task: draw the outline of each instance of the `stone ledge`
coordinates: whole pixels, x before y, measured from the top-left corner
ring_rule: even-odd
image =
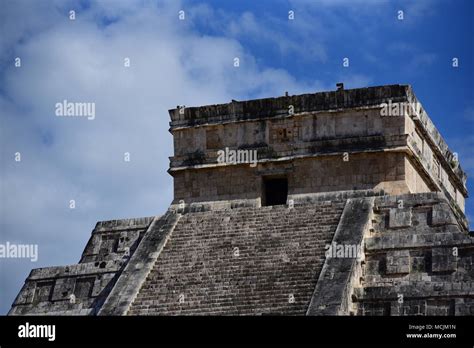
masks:
[[[468,232],[467,220],[463,212],[461,212],[455,203],[450,202],[445,193],[439,192],[429,192],[425,193],[412,193],[408,194],[384,196],[376,199],[375,203],[374,212],[380,215],[385,210],[398,209],[399,201],[403,201],[403,209],[423,207],[427,207],[432,208],[432,218],[431,225],[438,226],[450,224],[459,226],[463,232]]]
[[[345,191],[324,192],[320,193],[296,194],[288,196],[288,199],[293,199],[295,205],[302,205],[311,204],[317,202],[325,201],[332,202],[337,202],[344,201],[350,198],[360,198],[371,197],[384,196],[385,194],[383,190],[347,190]]]
[[[275,209],[288,208],[289,201],[293,200],[294,207],[324,203],[329,204],[343,202],[350,198],[376,197],[385,195],[384,190],[347,190],[345,191],[337,191],[316,193],[294,194],[288,195],[287,204],[285,205],[273,206]],[[190,213],[214,211],[248,208],[263,209],[274,209],[270,206],[261,206],[260,198],[254,199],[242,199],[230,200],[208,201],[185,203],[180,204],[179,202],[171,204],[168,210],[170,212],[183,214]]]
[[[107,232],[137,229],[146,229],[152,221],[154,217],[144,217],[142,218],[118,219],[115,220],[99,221],[94,228],[93,233]]]
[[[288,115],[288,106],[293,104],[295,113],[314,111],[322,111],[378,105],[389,100],[393,102],[401,102],[407,100],[408,85],[388,85],[373,87],[322,92],[310,94],[251,100],[239,102],[237,101],[225,104],[221,104],[196,107],[190,107],[184,108],[184,113],[180,113],[180,108],[169,110],[171,120],[170,125],[172,130],[177,127],[188,126],[196,126],[202,124],[222,123],[228,120],[236,121],[243,120],[261,119],[263,117],[277,117],[283,115]]]
[[[260,198],[256,199],[248,199],[228,200],[212,201],[208,201],[185,203],[184,202],[180,203],[175,203],[171,204],[168,210],[169,212],[182,214],[199,212],[214,211],[235,209],[244,208],[260,208]]]
[[[443,233],[436,233],[432,232],[421,234],[390,233],[379,237],[370,237],[365,240],[365,251],[368,253],[388,250],[403,249],[426,248],[430,248],[438,246],[447,247],[451,247],[455,246],[464,247],[474,246],[474,238],[470,237],[456,228],[455,231],[450,231]]]
[[[256,167],[258,171],[259,165],[289,162],[296,160],[315,158],[334,157],[340,157],[346,153],[350,155],[371,154],[384,154],[389,152],[394,153],[399,153],[408,154],[408,147],[404,146],[396,146],[398,147],[384,148],[375,148],[363,150],[364,151],[354,149],[343,151],[329,151],[317,152],[306,154],[287,154],[281,157],[263,158],[258,159]],[[194,170],[241,166],[250,166],[246,163],[230,164],[213,162],[209,161],[210,162],[195,163],[195,164],[172,167],[168,168],[168,173],[172,175],[177,172],[193,169]]]
[[[27,281],[36,281],[59,278],[74,277],[98,274],[117,272],[124,262],[120,260],[112,260],[110,261],[94,262],[70,265],[68,266],[61,266],[33,269],[27,279]]]
[[[459,297],[474,296],[474,282],[439,282],[407,281],[406,284],[395,284],[389,287],[378,286],[359,288],[354,289],[353,297],[356,302],[371,301],[398,301],[400,293],[404,299],[417,299],[443,297]]]
[[[446,199],[442,193],[438,192],[428,192],[424,193],[410,193],[408,194],[384,196],[376,199],[374,211],[390,208],[398,208],[398,200],[403,200],[404,206],[408,207],[433,205],[442,202],[446,202]]]
[[[15,307],[16,311],[8,314],[11,315],[34,316],[88,316],[94,314],[94,308],[70,309],[65,310],[60,308],[54,308],[59,306],[50,305],[49,307],[39,308],[31,307],[31,305],[19,305]],[[22,310],[27,309],[28,307],[29,311],[25,311],[24,314]]]
[[[394,135],[378,135],[325,139],[294,143],[289,151],[276,151],[270,146],[265,144],[253,147],[250,146],[245,148],[257,151],[257,162],[260,163],[293,159],[315,157],[325,155],[338,155],[342,156],[344,153],[353,154],[369,152],[380,152],[399,149],[408,149],[407,134],[398,134]],[[195,153],[191,153],[170,157],[170,171],[176,171],[185,168],[217,167],[235,165],[218,163],[218,150],[208,150],[204,152],[200,152],[199,158],[194,158]],[[242,151],[241,147],[229,147],[230,150],[238,151]]]

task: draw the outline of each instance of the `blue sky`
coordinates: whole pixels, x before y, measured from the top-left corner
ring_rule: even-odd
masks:
[[[6,313],[31,268],[76,263],[96,222],[100,220],[156,215],[164,212],[172,199],[172,179],[166,172],[172,152],[172,140],[168,130],[168,110],[178,105],[198,105],[246,99],[335,89],[335,82],[344,82],[347,88],[399,83],[410,84],[452,150],[459,153],[461,164],[472,179],[474,172],[474,93],[473,2],[468,0],[396,1],[371,0],[263,1],[25,1],[1,0],[0,25],[1,192],[0,209],[0,242],[39,244],[39,261],[0,259],[0,313]],[[64,99],[97,103],[95,120],[57,118],[53,106]],[[467,214],[472,222],[474,215],[474,204],[468,199]],[[71,9],[76,10],[76,20],[71,22],[67,16]],[[14,162],[14,152],[22,153],[22,162]],[[452,57],[459,58],[459,68],[452,68]],[[22,66],[15,69],[14,58],[21,57]],[[131,154],[131,162],[123,162],[124,151]],[[240,68],[233,68],[234,57],[240,58]],[[131,67],[123,67],[124,57],[130,58]],[[179,10],[185,10],[185,21],[179,21]],[[404,20],[397,20],[398,10],[404,11]],[[70,199],[76,200],[76,209],[69,209]],[[349,57],[349,68],[344,68],[341,61]],[[288,20],[289,10],[294,10],[295,20]],[[468,179],[468,189],[473,192],[473,181]]]

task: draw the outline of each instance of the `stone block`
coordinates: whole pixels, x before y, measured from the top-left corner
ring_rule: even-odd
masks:
[[[410,273],[411,268],[410,255],[409,250],[396,250],[387,252],[386,259],[386,274],[405,274]]]
[[[432,316],[442,316],[453,315],[454,313],[454,301],[438,300],[432,300],[427,302],[425,315]]]
[[[35,292],[34,299],[34,303],[42,302],[46,302],[51,300],[52,290],[54,285],[54,281],[45,281],[41,282],[37,282]]]
[[[432,225],[436,226],[440,225],[451,224],[456,224],[456,221],[452,213],[448,204],[444,203],[439,203],[441,204],[437,204],[432,207]]]
[[[390,208],[389,215],[389,228],[399,228],[410,227],[412,222],[412,212],[411,208]]]
[[[19,294],[15,300],[14,305],[22,305],[31,303],[33,300],[35,292],[35,282],[26,282]]]
[[[64,300],[68,299],[71,294],[73,293],[75,282],[75,277],[69,277],[67,278],[61,278],[57,279],[54,288],[52,296],[52,301],[63,300]]]
[[[75,295],[77,299],[85,299],[91,297],[94,284],[95,278],[89,277],[85,278],[80,278],[76,280],[76,282],[74,290],[74,295]]]
[[[432,248],[432,272],[454,272],[457,268],[457,257],[453,255],[453,251],[452,248]]]

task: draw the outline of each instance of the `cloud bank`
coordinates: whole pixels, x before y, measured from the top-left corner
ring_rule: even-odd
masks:
[[[168,131],[169,118],[167,110],[178,105],[199,105],[224,102],[240,98],[281,95],[287,90],[297,93],[325,88],[320,82],[301,83],[284,70],[261,67],[236,39],[223,36],[199,34],[193,26],[192,17],[180,22],[178,12],[183,6],[178,2],[95,2],[80,6],[77,2],[6,2],[2,17],[1,72],[0,105],[2,112],[1,242],[39,244],[39,259],[37,263],[7,259],[0,262],[1,295],[0,312],[6,313],[31,268],[76,263],[97,220],[158,215],[165,211],[172,199],[172,179],[166,172],[172,151],[172,138]],[[95,103],[95,119],[55,116],[55,105],[64,101]],[[200,13],[200,21],[207,14],[197,6],[195,13]],[[21,67],[14,67],[14,57],[21,58]],[[75,10],[75,21],[68,18],[70,9]],[[233,65],[235,56],[241,61],[238,69]],[[130,162],[124,161],[124,153],[129,153]],[[193,7],[187,6],[185,11],[193,14]],[[22,161],[15,161],[15,154],[20,154]],[[70,208],[71,199],[75,204],[75,209]]]

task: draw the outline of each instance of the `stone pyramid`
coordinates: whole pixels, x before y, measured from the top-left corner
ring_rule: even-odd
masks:
[[[170,131],[174,139],[174,156],[170,158],[170,173],[174,179],[174,199],[167,212],[160,216],[98,222],[78,264],[32,270],[10,310],[11,315],[474,315],[474,245],[464,213],[464,203],[467,196],[466,179],[456,155],[452,153],[408,85],[391,85],[347,90],[339,83],[336,91],[244,101],[198,107],[179,106],[170,111]]]

